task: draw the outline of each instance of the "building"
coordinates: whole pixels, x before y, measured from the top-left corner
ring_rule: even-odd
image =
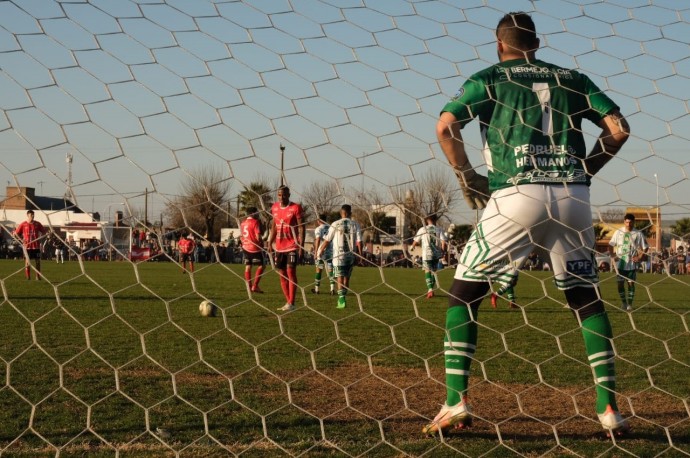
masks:
[[[0,201],[0,224],[2,228],[2,239],[7,241],[18,224],[25,220],[27,210],[34,210],[36,220],[43,224],[48,229],[60,235],[62,239],[79,247],[96,237],[99,243],[102,239],[102,228],[105,224],[98,221],[99,215],[85,212],[68,199],[40,196],[36,196],[34,188],[7,186],[5,199]]]
[[[641,207],[628,207],[625,212],[634,215],[636,224],[643,222],[647,222],[648,232],[647,241],[651,251],[661,252],[662,247],[663,225],[660,208],[656,207],[645,208]],[[594,224],[601,226],[606,231],[604,237],[596,241],[596,251],[603,253],[608,252],[609,242],[615,231],[623,226],[623,221],[621,217],[621,221],[611,222],[604,222],[594,221]]]

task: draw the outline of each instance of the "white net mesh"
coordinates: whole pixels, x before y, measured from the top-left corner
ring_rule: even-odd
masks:
[[[200,456],[216,454],[291,455],[533,455],[569,453],[583,456],[629,454],[641,456],[690,454],[688,280],[680,255],[690,236],[687,87],[690,70],[688,11],[682,1],[426,1],[298,0],[278,1],[132,0],[4,0],[0,2],[0,177],[8,183],[1,222],[5,241],[1,266],[0,344],[0,450],[9,456],[83,453]],[[639,432],[633,441],[590,440],[602,433],[593,411],[594,387],[578,329],[548,271],[523,270],[517,295],[521,310],[483,311],[471,389],[476,411],[475,433],[439,439],[421,437],[421,428],[436,412],[444,396],[442,347],[445,300],[427,304],[420,270],[369,266],[355,270],[349,307],[341,313],[328,295],[312,295],[313,267],[299,268],[298,311],[285,315],[274,312],[284,301],[275,271],[266,269],[262,295],[248,293],[234,240],[245,208],[256,204],[265,216],[282,180],[307,210],[310,229],[316,216],[350,202],[367,233],[370,262],[395,264],[400,240],[410,236],[409,222],[432,210],[443,214],[442,225],[472,225],[479,215],[466,209],[433,132],[439,110],[470,75],[496,61],[494,29],[499,18],[510,10],[531,12],[542,42],[539,58],[586,73],[619,104],[632,129],[632,138],[592,184],[593,220],[606,232],[619,225],[626,210],[644,220],[654,255],[638,281],[635,313],[620,312],[614,275],[602,273],[602,294],[614,321],[620,406]],[[22,252],[8,237],[30,208],[36,208],[36,219],[56,233],[43,239],[43,282],[24,280]],[[174,247],[182,230],[201,241],[194,274],[182,276]],[[478,165],[481,140],[476,127],[464,131],[468,151]],[[213,319],[199,317],[198,304],[205,298],[217,303],[220,313]],[[450,287],[452,268],[439,273],[442,291]],[[586,126],[590,145],[599,134]]]

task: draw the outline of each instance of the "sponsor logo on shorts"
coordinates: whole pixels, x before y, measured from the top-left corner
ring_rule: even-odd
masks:
[[[591,260],[585,259],[581,260],[567,261],[566,263],[567,271],[572,274],[577,275],[585,275],[590,274],[593,270],[593,264]]]

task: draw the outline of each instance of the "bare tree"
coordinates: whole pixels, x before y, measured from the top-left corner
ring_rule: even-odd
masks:
[[[413,233],[421,226],[426,215],[435,214],[440,219],[452,212],[456,205],[458,194],[456,180],[446,167],[438,167],[429,169],[412,184],[408,186],[400,186],[394,189],[393,197],[396,204],[405,210],[410,226],[406,228],[407,232]]]
[[[201,234],[210,241],[218,241],[220,229],[217,225],[220,221],[219,217],[224,211],[230,187],[229,178],[224,177],[220,171],[211,167],[203,167],[192,172],[182,181],[180,195],[166,205],[166,212],[169,220],[173,226],[177,228],[186,227]]]
[[[332,181],[320,181],[313,182],[302,192],[303,204],[305,210],[309,209],[317,215],[334,212],[338,207],[341,200],[341,193],[336,182]]]

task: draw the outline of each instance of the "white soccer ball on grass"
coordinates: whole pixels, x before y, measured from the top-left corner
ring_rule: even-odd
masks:
[[[202,316],[207,317],[212,317],[216,316],[217,306],[210,301],[209,300],[205,300],[200,303],[199,307],[199,311]]]

